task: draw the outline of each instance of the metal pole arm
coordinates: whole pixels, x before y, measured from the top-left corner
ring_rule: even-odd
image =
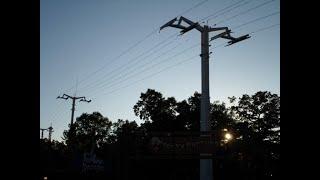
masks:
[[[79,101],[83,101],[89,103],[92,101],[90,100],[86,100],[86,98],[84,97]]]
[[[228,27],[220,27],[214,28],[210,27],[209,30],[209,32],[223,30],[228,31],[229,30]]]

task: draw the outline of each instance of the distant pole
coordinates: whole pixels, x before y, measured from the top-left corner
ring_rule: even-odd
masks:
[[[216,31],[221,31],[221,30],[225,31],[213,37],[212,37],[210,41],[219,38],[223,38],[232,40],[228,42],[230,45],[248,38],[250,38],[248,34],[237,38],[232,37],[230,34],[231,31],[226,27],[211,28],[207,25],[202,26],[197,22],[195,23],[186,18],[181,16],[179,20],[176,18],[173,19],[159,28],[161,30],[166,27],[172,27],[181,29],[181,35],[195,28],[196,29],[201,32],[201,79],[202,83],[201,102],[200,127],[200,132],[206,132],[211,130],[211,127],[209,123],[210,100],[209,91],[209,36],[209,32]],[[212,159],[200,159],[200,180],[213,180],[212,163]],[[188,27],[181,25],[182,20],[189,25]],[[179,23],[174,24],[177,20]]]
[[[66,94],[63,94],[63,96],[58,96],[57,99],[63,99],[67,100],[68,99],[72,99],[72,103],[71,116],[70,133],[72,136],[73,134],[73,121],[74,117],[75,105],[76,100],[79,100],[81,103],[81,101],[89,103],[91,102],[91,100],[87,100],[85,97],[82,97],[70,96]]]
[[[47,129],[40,128],[41,132],[41,139],[43,139],[43,133],[45,130],[49,130]]]
[[[51,124],[50,127],[48,129],[49,133],[49,137],[48,138],[51,143],[52,132],[54,132],[53,129],[52,125]]]
[[[75,107],[75,103],[76,99],[74,98],[72,98],[72,103],[71,116],[71,127],[73,125],[74,115]]]

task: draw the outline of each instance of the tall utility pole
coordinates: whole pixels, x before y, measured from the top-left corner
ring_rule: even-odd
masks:
[[[43,139],[43,132],[49,129],[40,128],[41,132],[41,139]]]
[[[71,113],[72,111],[71,116],[71,120],[70,129],[72,135],[73,133],[73,121],[74,117],[75,105],[76,100],[78,100],[89,103],[91,102],[91,100],[87,100],[85,99],[87,98],[83,97],[70,96],[66,94],[63,94],[63,96],[58,96],[57,99],[63,99],[67,100],[68,99],[72,99],[72,106]]]
[[[206,25],[202,26],[197,22],[193,22],[187,18],[181,16],[178,21],[177,17],[160,27],[160,31],[166,27],[172,27],[181,29],[181,35],[195,28],[196,29],[201,32],[201,55],[200,53],[201,61],[201,79],[202,83],[201,102],[200,127],[200,132],[207,132],[211,130],[209,122],[210,101],[209,90],[209,32],[218,31],[223,31],[223,32],[211,38],[210,41],[219,38],[223,38],[231,40],[228,45],[230,45],[243,40],[251,37],[248,34],[237,38],[235,38],[230,35],[231,31],[226,27],[219,27],[213,28]],[[200,180],[213,180],[212,165],[212,159],[200,159]],[[189,25],[187,27],[181,24],[183,21]],[[176,23],[174,22],[179,21]]]

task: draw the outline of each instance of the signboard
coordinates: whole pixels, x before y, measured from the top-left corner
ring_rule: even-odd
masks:
[[[97,173],[98,172],[103,172],[104,170],[104,162],[101,160],[97,159],[96,155],[93,153],[84,153],[82,167],[82,173],[86,173],[84,174],[91,172]]]
[[[150,134],[151,135],[146,146],[147,151],[146,156],[152,158],[166,158],[164,159],[171,158],[169,159],[176,158],[180,159],[199,158],[207,158],[212,156],[214,152],[215,148],[214,140],[212,132],[199,133],[185,132],[165,133],[167,132],[155,132]]]

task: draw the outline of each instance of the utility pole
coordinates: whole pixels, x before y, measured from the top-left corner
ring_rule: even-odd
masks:
[[[41,132],[41,139],[43,139],[43,132],[49,129],[40,128]]]
[[[181,16],[178,21],[177,17],[168,22],[160,27],[160,32],[164,28],[168,27],[172,27],[182,29],[180,33],[181,35],[195,28],[196,29],[201,32],[201,55],[200,53],[201,61],[201,81],[202,85],[201,94],[200,131],[201,132],[207,132],[212,130],[209,123],[210,99],[209,92],[209,53],[209,36],[209,32],[218,31],[223,31],[223,32],[211,38],[210,41],[219,38],[229,39],[228,45],[230,45],[243,40],[250,38],[249,34],[236,38],[235,38],[230,35],[231,31],[226,27],[219,27],[213,28],[206,25],[202,26],[197,22],[193,22],[186,18]],[[200,180],[213,180],[212,165],[212,159],[200,159]],[[182,20],[190,26],[181,25]],[[179,21],[176,23],[174,22]]]
[[[49,137],[47,138],[49,138],[49,142],[51,142],[52,132],[55,132],[53,130],[52,123],[48,129],[49,133]]]
[[[64,99],[66,100],[71,99],[72,101],[71,117],[70,132],[71,135],[73,135],[73,121],[74,117],[75,105],[76,100],[79,100],[81,103],[81,101],[89,103],[92,101],[90,100],[88,100],[84,97],[68,96],[70,95],[64,94],[62,95],[64,96],[58,96],[57,99]]]

